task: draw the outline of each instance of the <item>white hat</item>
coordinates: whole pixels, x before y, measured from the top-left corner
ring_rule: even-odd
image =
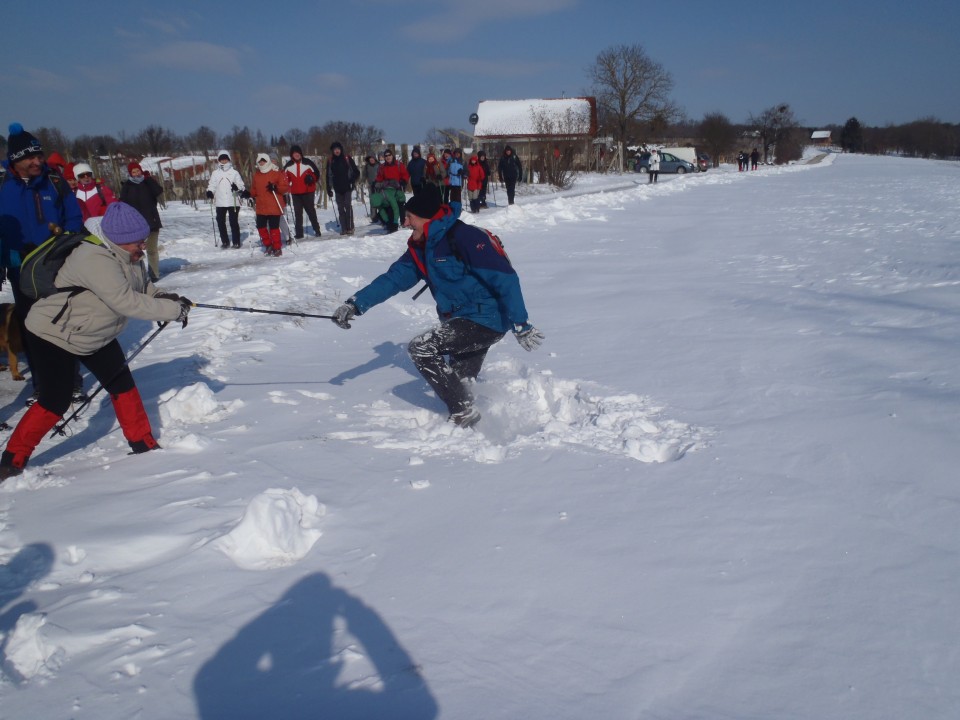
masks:
[[[73,168],[74,176],[78,178],[83,174],[88,173],[93,174],[93,170],[89,164],[80,162],[82,163],[76,163]]]

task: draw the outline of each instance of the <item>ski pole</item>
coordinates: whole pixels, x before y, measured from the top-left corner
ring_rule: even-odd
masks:
[[[211,309],[215,309],[244,312],[270,314],[288,316],[313,318],[328,319],[334,319],[334,316],[329,315],[311,314],[299,312],[279,311],[263,309],[200,303],[194,303],[192,307]]]
[[[211,219],[213,230],[214,244],[214,248],[219,244],[217,224],[214,214],[214,208],[215,200],[211,198],[210,202],[211,214]]]
[[[284,207],[281,203],[275,191],[271,191],[276,201],[281,213],[280,217],[286,227],[288,238],[288,246],[291,240],[296,241],[296,240],[290,230],[290,227],[286,215]]]
[[[54,428],[50,437],[52,438],[58,435],[65,436],[66,434],[65,427],[73,420],[79,416],[92,401],[104,388],[105,384],[101,383],[71,415],[56,426]],[[162,322],[156,330],[132,352],[128,355],[123,366],[106,384],[112,383],[124,370],[128,368],[129,364],[168,324],[168,322]]]

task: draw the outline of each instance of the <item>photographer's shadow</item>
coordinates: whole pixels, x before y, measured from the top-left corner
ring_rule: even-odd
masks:
[[[386,718],[393,720],[431,720],[437,716],[438,708],[420,670],[377,613],[357,598],[331,584],[325,573],[315,573],[297,582],[268,610],[244,627],[201,667],[193,682],[200,720],[227,720],[281,718],[285,720],[322,717],[363,720]],[[356,642],[342,643],[344,631]]]

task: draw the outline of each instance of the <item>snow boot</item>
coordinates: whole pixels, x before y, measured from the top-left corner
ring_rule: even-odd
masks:
[[[116,414],[123,433],[130,446],[133,453],[138,454],[160,447],[152,434],[152,429],[140,395],[138,389],[135,387],[128,391],[110,396]]]
[[[0,480],[21,473],[34,450],[44,436],[63,418],[44,408],[38,403],[34,403],[29,408],[15,428],[8,442],[7,447],[0,458]]]
[[[449,416],[449,420],[458,426],[464,428],[468,428],[478,423],[481,418],[480,412],[472,405],[468,405],[457,412],[453,413]]]
[[[268,255],[271,248],[272,243],[270,237],[270,231],[265,227],[261,228],[258,228],[258,233],[262,243],[264,249]]]
[[[282,256],[282,237],[280,229],[272,229],[270,232],[270,236],[273,248],[273,255],[277,257]]]

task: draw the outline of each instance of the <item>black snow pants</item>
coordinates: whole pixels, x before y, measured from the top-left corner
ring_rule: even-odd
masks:
[[[410,340],[408,351],[416,367],[447,407],[451,414],[464,410],[472,404],[473,398],[462,381],[476,379],[489,348],[501,339],[505,334],[463,318],[453,318]]]

